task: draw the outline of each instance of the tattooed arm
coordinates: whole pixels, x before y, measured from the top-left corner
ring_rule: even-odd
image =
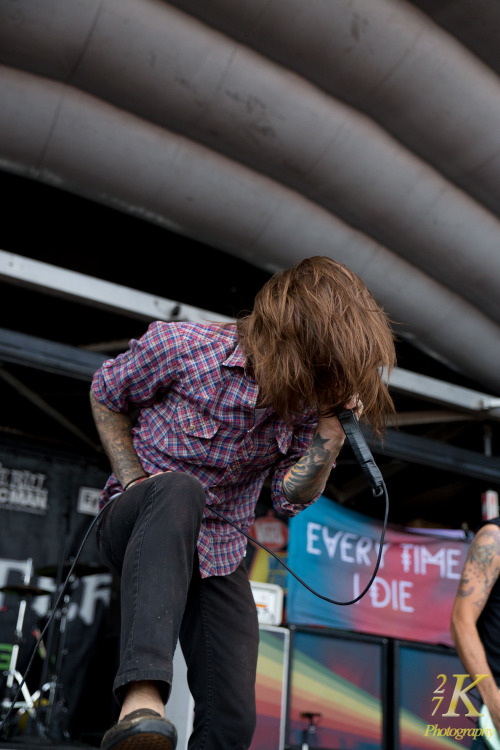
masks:
[[[500,573],[500,528],[494,524],[488,524],[481,528],[472,541],[463,570],[451,617],[451,634],[461,661],[473,680],[476,674],[491,674],[486,655],[477,628],[477,621],[486,604],[491,591]],[[500,731],[500,692],[492,676],[482,680],[477,687],[483,701],[488,707],[495,725]]]
[[[126,414],[113,411],[97,401],[91,393],[91,407],[96,427],[104,449],[110,461],[112,469],[123,487],[134,478],[147,475],[141,464],[134,447],[131,430],[132,426],[130,419]]]
[[[334,463],[344,443],[345,435],[339,421],[335,416],[331,418],[320,418],[315,435],[309,447],[299,461],[292,466],[286,474],[283,480],[283,491],[288,501],[294,504],[303,504],[309,502],[323,490]]]

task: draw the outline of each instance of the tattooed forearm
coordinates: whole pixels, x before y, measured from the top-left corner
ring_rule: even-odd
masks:
[[[94,419],[103,447],[110,461],[112,469],[123,486],[136,477],[146,473],[142,467],[133,445],[130,419],[127,415],[112,411],[98,402],[91,395],[91,406]]]
[[[457,596],[461,598],[469,598],[478,609],[482,610],[500,573],[499,563],[500,547],[500,532],[497,528],[493,532],[484,527],[476,536],[471,544],[458,589]]]
[[[290,503],[307,503],[323,490],[337,455],[341,446],[329,439],[323,437],[317,432],[306,452],[298,462],[289,470],[283,481],[283,491]]]

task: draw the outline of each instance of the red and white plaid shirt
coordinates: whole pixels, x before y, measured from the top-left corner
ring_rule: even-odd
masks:
[[[239,526],[247,530],[253,522],[255,506],[265,478],[272,471],[272,503],[278,511],[293,515],[308,506],[289,503],[282,491],[282,481],[287,471],[304,453],[311,441],[317,425],[317,418],[312,413],[290,426],[278,419],[272,408],[258,411],[256,420],[257,383],[245,372],[246,359],[239,345],[236,326],[154,322],[140,340],[131,340],[129,351],[104,363],[93,379],[92,392],[97,401],[116,412],[127,412],[131,406],[141,409],[133,431],[134,446],[144,469],[148,474],[168,470],[190,473],[200,481],[206,492],[206,506],[198,543],[200,570],[203,577],[228,574],[236,569],[245,553],[246,538],[210,511],[212,504]],[[123,488],[112,474],[103,490],[102,505]]]

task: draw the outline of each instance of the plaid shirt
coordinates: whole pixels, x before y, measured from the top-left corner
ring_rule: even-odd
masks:
[[[97,401],[116,412],[127,412],[130,407],[138,407],[140,412],[133,430],[134,446],[144,469],[148,474],[168,470],[190,473],[200,481],[206,491],[206,506],[198,543],[200,570],[203,577],[227,574],[235,570],[245,553],[246,538],[210,511],[212,504],[245,530],[253,523],[255,505],[266,476],[273,470],[272,489],[273,506],[279,511],[293,516],[307,506],[289,503],[282,491],[282,481],[287,471],[305,452],[315,431],[317,420],[311,413],[291,426],[278,419],[272,408],[259,411],[256,419],[257,384],[245,371],[246,359],[239,345],[236,326],[154,322],[140,341],[131,340],[129,351],[104,363],[93,379],[92,392]],[[112,474],[103,490],[101,506],[122,489],[116,477]]]

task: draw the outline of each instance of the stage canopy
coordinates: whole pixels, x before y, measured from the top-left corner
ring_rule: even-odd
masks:
[[[500,158],[499,143],[500,100],[498,36],[500,9],[496,0],[414,0],[254,0],[250,2],[177,0],[169,3],[158,0],[0,0],[0,164],[5,169],[145,218],[272,271],[310,254],[328,254],[357,270],[397,323],[399,333],[493,391],[500,389]]]

